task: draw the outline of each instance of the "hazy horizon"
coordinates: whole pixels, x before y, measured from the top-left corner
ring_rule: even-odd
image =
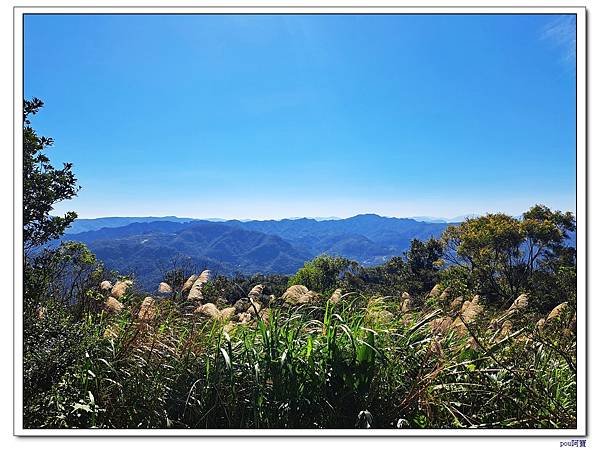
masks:
[[[381,217],[391,218],[408,219],[416,219],[420,218],[425,219],[451,220],[466,216],[471,216],[471,214],[466,214],[453,217],[423,216],[385,216],[373,213],[366,212],[344,217],[332,216],[295,216],[260,218],[234,217],[214,217],[204,216],[196,217],[172,215],[149,215],[107,216],[85,217],[77,217],[77,219],[90,220],[102,219],[121,218],[129,217],[134,218],[153,218],[162,219],[169,218],[198,220],[215,221],[222,220],[224,221],[231,220],[250,221],[255,220],[280,220],[313,219],[318,221],[333,220],[342,220],[363,215],[377,215]]]
[[[213,221],[227,221],[232,220],[245,221],[282,220],[313,219],[318,221],[335,220],[343,220],[358,216],[369,215],[375,215],[386,218],[407,219],[411,219],[419,221],[433,221],[442,220],[447,222],[463,220],[467,217],[478,217],[490,212],[483,213],[468,213],[450,217],[446,217],[430,215],[385,215],[368,212],[364,212],[343,217],[335,216],[309,216],[305,215],[278,217],[232,217],[200,216],[183,216],[170,214],[158,215],[131,215],[109,216],[82,217],[78,215],[77,219],[87,220],[129,218],[150,218],[163,219],[172,218],[180,220],[183,219]],[[514,218],[520,216],[520,214],[513,214]],[[497,213],[503,211],[493,211]]]
[[[447,209],[441,204],[439,208],[425,211],[417,209],[412,212],[395,212],[393,208],[381,210],[366,210],[350,209],[338,214],[332,214],[331,211],[340,211],[334,207],[313,213],[302,214],[293,208],[279,208],[275,214],[261,213],[246,215],[242,213],[227,213],[227,207],[224,214],[195,212],[193,208],[180,207],[177,212],[155,210],[146,207],[141,211],[134,205],[120,209],[107,209],[106,213],[100,212],[88,212],[84,215],[81,210],[86,211],[85,207],[77,206],[75,200],[62,202],[51,214],[61,215],[68,211],[75,210],[78,215],[77,219],[92,219],[114,217],[167,217],[171,216],[179,218],[239,220],[278,220],[292,218],[327,218],[332,217],[341,219],[366,214],[374,214],[384,217],[406,218],[425,217],[444,219],[450,219],[470,215],[484,215],[490,213],[503,213],[515,216],[520,215],[536,204],[541,204],[560,211],[576,213],[574,199],[572,208],[561,207],[561,202],[549,202],[539,201],[531,203],[521,202],[522,208],[514,207],[515,199],[508,199],[502,203],[506,207],[490,208],[474,208],[472,212],[466,212],[459,210]],[[246,211],[252,213],[249,208],[239,208]]]
[[[76,199],[57,205],[56,214],[74,209],[82,218],[116,216],[164,216],[272,219],[302,216],[349,217],[366,212],[395,217],[429,216],[441,217],[502,212],[517,216],[536,203],[575,213],[575,21],[570,15],[379,15],[191,16],[43,15],[25,16],[25,98],[39,97],[46,105],[31,121],[35,130],[56,140],[48,154],[54,164],[70,162],[82,188]]]

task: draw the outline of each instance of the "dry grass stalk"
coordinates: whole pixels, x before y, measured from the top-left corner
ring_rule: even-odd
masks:
[[[255,317],[256,315],[262,308],[261,304],[251,299],[250,302],[251,303],[246,312],[250,314],[251,314],[251,316]]]
[[[182,293],[186,293],[190,290],[194,283],[198,278],[198,275],[194,274],[187,279],[182,288]]]
[[[210,271],[205,269],[198,277],[194,282],[190,290],[188,297],[188,301],[191,301],[199,303],[203,300],[203,296],[202,289],[203,285],[209,280],[210,276]]]
[[[456,311],[462,307],[463,301],[464,300],[462,296],[459,296],[451,302],[450,307],[450,308],[452,311]]]
[[[228,321],[230,320],[235,316],[236,312],[236,308],[234,307],[229,307],[222,309],[220,312],[220,316],[222,320]]]
[[[308,288],[302,285],[293,285],[286,290],[282,297],[285,302],[293,305],[298,303],[298,301],[301,297],[309,292]]]
[[[437,284],[431,289],[431,290],[427,297],[433,297],[435,298],[439,296],[441,292],[441,285]]]
[[[249,298],[254,301],[258,301],[259,300],[265,286],[261,284],[257,284],[259,285],[254,286],[248,294]]]
[[[193,312],[196,314],[200,314],[204,316],[208,317],[214,320],[220,320],[221,314],[218,308],[212,303],[207,303],[200,306]]]
[[[247,312],[243,312],[243,313],[238,314],[238,320],[241,324],[245,324],[251,321],[252,319],[251,314]]]
[[[499,338],[501,339],[506,337],[511,333],[512,329],[513,326],[511,321],[510,320],[506,320],[503,324],[499,334]]]
[[[448,316],[444,317],[435,319],[430,322],[430,329],[433,334],[443,335],[447,333],[451,327],[453,322],[452,318]]]
[[[113,286],[111,282],[107,280],[105,280],[100,283],[100,288],[105,291],[111,290]]]
[[[528,298],[527,294],[521,294],[515,300],[509,308],[508,310],[511,314],[522,310],[527,307],[528,303]]]
[[[409,298],[405,298],[402,303],[401,310],[402,313],[406,313],[410,311],[411,309],[411,299]]]
[[[156,301],[151,297],[146,297],[141,304],[140,309],[138,315],[138,319],[142,321],[151,321],[155,319],[157,315],[157,310]]]
[[[165,282],[161,282],[159,285],[158,290],[159,293],[164,294],[168,294],[172,293],[172,289],[170,285],[169,284]]]
[[[339,302],[341,298],[341,296],[342,290],[338,288],[338,289],[335,290],[329,299],[329,302],[333,304],[335,304]]]
[[[538,320],[535,327],[538,332],[542,332],[546,321],[544,318],[542,318]]]
[[[443,357],[444,355],[443,349],[440,343],[437,339],[433,338],[432,339],[430,343],[429,350],[432,354],[439,356],[437,357]]]
[[[449,298],[451,291],[452,290],[448,287],[446,288],[445,288],[441,295],[439,297],[440,300],[445,301]]]
[[[547,317],[546,321],[555,320],[555,319],[559,319],[563,313],[567,310],[568,306],[568,302],[563,302],[555,307],[549,314]]]
[[[125,281],[120,281],[116,282],[111,291],[111,296],[117,299],[120,299],[126,292],[129,287],[133,284],[131,280],[123,280]]]
[[[461,310],[460,314],[466,323],[470,323],[474,321],[477,317],[477,316],[483,312],[483,307],[477,302],[473,302],[465,301]]]
[[[123,304],[113,297],[107,297],[109,298],[105,301],[104,306],[105,310],[110,313],[117,313],[123,310]]]
[[[307,304],[315,302],[319,300],[320,296],[319,294],[313,291],[309,291],[304,294],[297,300],[297,304]]]
[[[209,281],[211,275],[211,271],[207,269],[206,269],[199,275],[198,280],[200,280],[203,284]]]

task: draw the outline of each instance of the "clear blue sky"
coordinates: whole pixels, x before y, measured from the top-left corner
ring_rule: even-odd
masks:
[[[314,16],[82,16],[38,15],[25,18],[25,97],[39,97],[47,104],[32,125],[57,141],[50,154],[55,163],[71,161],[82,188],[77,199],[58,205],[58,214],[73,208],[81,217],[155,215],[238,218],[276,218],[296,216],[348,216],[366,212],[401,217],[420,215],[452,217],[460,214],[502,211],[516,215],[535,203],[575,211],[575,25],[572,16],[525,15],[465,16]]]

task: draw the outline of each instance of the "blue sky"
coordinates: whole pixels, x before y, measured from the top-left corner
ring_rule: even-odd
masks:
[[[401,217],[420,215],[452,217],[462,214],[501,211],[517,215],[535,203],[575,211],[575,94],[574,17],[550,15],[240,16],[92,16],[30,15],[25,18],[25,97],[40,97],[47,105],[33,120],[34,127],[57,142],[49,154],[55,163],[71,161],[82,189],[76,199],[60,204],[55,211],[77,210],[80,217],[157,215],[236,218],[274,218],[302,216],[349,216],[364,212]]]

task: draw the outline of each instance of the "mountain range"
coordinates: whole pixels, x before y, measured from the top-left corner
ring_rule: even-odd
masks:
[[[259,273],[293,274],[307,261],[322,253],[345,257],[366,265],[379,264],[406,251],[412,239],[426,240],[431,237],[439,237],[449,223],[443,222],[428,222],[405,218],[382,217],[374,214],[364,214],[344,219],[330,219],[304,218],[276,220],[225,220],[217,219],[203,220],[173,217],[116,217],[92,219],[77,219],[61,240],[83,242],[110,268],[125,274],[133,274],[144,288],[151,289],[161,281],[165,271],[183,263],[192,271],[208,268],[217,274]]]

